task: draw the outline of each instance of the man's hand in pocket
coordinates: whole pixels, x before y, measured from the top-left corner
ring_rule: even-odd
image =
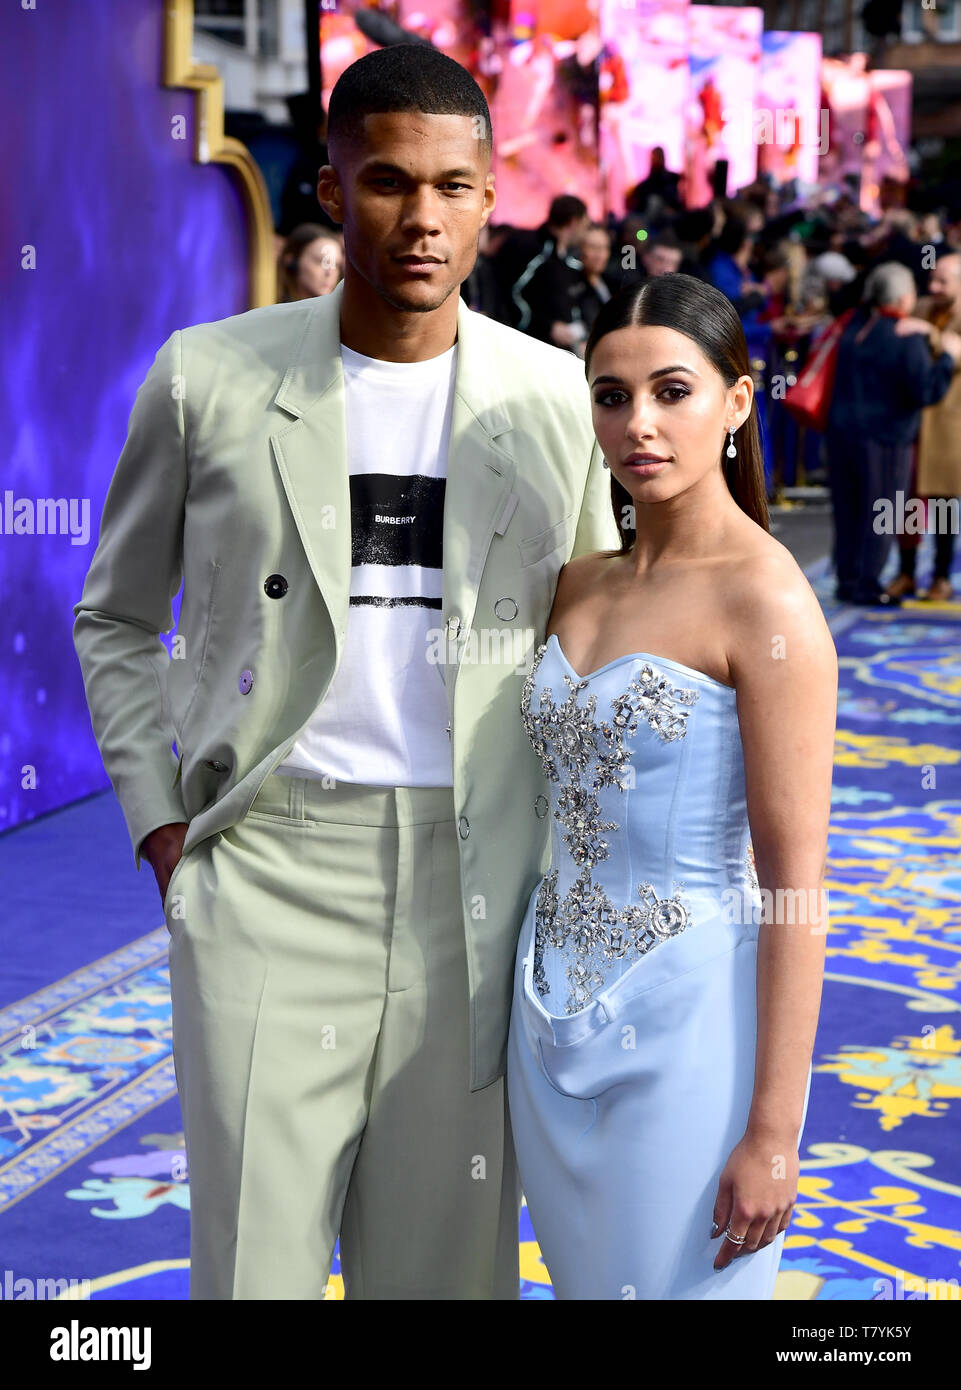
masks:
[[[147,859],[154,871],[161,897],[163,902],[171,875],[182,855],[183,844],[189,827],[187,823],[171,823],[157,828],[144,838],[141,848],[141,857]]]

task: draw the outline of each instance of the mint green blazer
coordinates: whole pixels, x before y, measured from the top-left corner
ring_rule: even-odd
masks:
[[[176,331],[162,344],[135,398],[125,442],[104,503],[99,538],[75,613],[74,636],[95,737],[126,821],[138,870],[143,837],[161,824],[188,822],[184,853],[244,817],[265,778],[283,761],[329,686],[343,650],[351,575],[351,527],[339,321],[343,284],[329,296],[262,308]],[[474,1090],[503,1075],[514,953],[528,896],[547,865],[549,839],[543,771],[522,726],[519,697],[532,652],[543,637],[559,570],[573,554],[619,546],[608,479],[592,430],[589,393],[581,360],[472,311],[458,300],[458,355],[443,525],[443,601],[433,658],[446,685],[470,985]],[[158,636],[173,627],[172,600],[184,583],[173,660]],[[282,598],[270,597],[264,581],[280,573],[288,583]],[[385,456],[391,448],[391,419],[382,419]]]

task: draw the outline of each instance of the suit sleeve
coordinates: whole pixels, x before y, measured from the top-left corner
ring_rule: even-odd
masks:
[[[189,821],[179,792],[172,786],[177,766],[170,747],[175,733],[165,720],[165,679],[169,656],[158,634],[173,626],[172,601],[181,585],[184,511],[187,484],[181,332],[177,330],[163,343],[138,391],[129,420],[127,437],[106,495],[97,544],[74,615],[73,639],[81,667],[93,730],[106,771],[122,807],[139,871],[143,838],[159,825]]]
[[[603,456],[599,445],[594,441],[571,555],[571,559],[583,553],[606,550],[620,550],[621,536],[614,514],[611,499],[611,474],[603,464]]]
[[[950,389],[955,365],[953,358],[943,350],[938,357],[933,357],[928,343],[921,333],[906,338],[905,355],[907,359],[907,368],[903,377],[904,388],[909,406],[914,408],[931,406],[940,402]]]

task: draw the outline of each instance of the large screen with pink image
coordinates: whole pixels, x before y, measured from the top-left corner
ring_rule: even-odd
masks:
[[[761,59],[762,9],[747,7],[691,5],[690,10],[690,91],[688,109],[688,163],[687,202],[693,206],[701,206],[711,198],[713,174],[718,160],[728,161],[727,194],[731,194],[755,180],[757,169],[757,151],[751,114],[756,103]]]
[[[487,22],[470,0],[381,0],[373,5],[360,0],[339,0],[335,8],[319,7],[319,19],[322,105],[326,111],[333,86],[344,70],[357,59],[389,42],[412,42],[422,38],[466,67],[476,78]]]
[[[906,153],[910,141],[912,78],[910,72],[891,69],[867,69],[865,53],[855,53],[844,59],[825,58],[822,65],[822,104],[829,109],[829,147],[820,162],[820,177],[825,183],[836,184],[848,176],[857,182],[861,209],[872,214],[879,211],[882,180],[889,177],[902,184],[910,177]]]
[[[595,0],[511,0],[509,12],[499,5],[492,8],[490,66],[492,89],[490,98],[494,135],[493,165],[498,202],[495,220],[533,227],[545,221],[552,198],[560,193],[581,196],[593,218],[600,218],[603,210],[598,169],[597,126],[597,60],[600,48],[600,34]]]
[[[344,70],[352,63],[367,53],[375,51],[380,45],[367,38],[354,18],[357,12],[374,8],[364,4],[362,0],[339,0],[336,9],[319,8],[319,19],[321,82],[321,100],[324,111],[328,110],[331,91]],[[385,6],[383,12],[386,18],[391,18]]]
[[[651,151],[655,146],[663,147],[667,169],[683,174],[685,153],[685,119],[688,94],[689,0],[637,0],[630,6],[619,0],[602,0],[601,17],[602,44],[599,71],[601,181],[607,206],[620,216],[625,212],[625,194],[650,173]]]
[[[412,36],[424,38],[468,69],[483,89],[491,111],[493,134],[492,168],[498,195],[494,221],[534,227],[545,220],[552,198],[561,192],[582,196],[594,218],[602,216],[597,143],[597,59],[600,44],[596,0],[496,0],[486,11],[466,0],[384,0],[373,6],[358,0],[339,0],[336,10],[320,9],[320,50],[324,107],[339,76],[352,62],[386,42],[410,42]]]
[[[770,176],[778,186],[798,179],[803,184],[814,184],[818,177],[819,156],[826,152],[829,135],[828,111],[822,107],[820,82],[822,53],[821,34],[781,31],[768,31],[763,34],[759,93],[754,118],[759,173]]]

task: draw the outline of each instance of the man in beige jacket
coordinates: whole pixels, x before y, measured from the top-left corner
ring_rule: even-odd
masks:
[[[618,547],[608,474],[593,436],[589,394],[579,359],[470,311],[459,295],[494,203],[489,115],[482,91],[463,68],[431,47],[403,45],[370,53],[347,69],[333,90],[319,199],[345,233],[346,277],[332,294],[177,330],[163,345],[137,396],[74,627],[96,739],[126,817],[133,850],[155,869],[169,931],[174,1056],[184,1119],[191,1199],[191,1299],[324,1299],[337,1235],[347,1297],[367,1299],[518,1299],[518,1186],[503,1080],[514,954],[524,911],[550,849],[544,776],[520,718],[522,682],[546,625],[560,568],[573,553]],[[161,642],[182,577],[185,591],[172,661]]]
[[[923,410],[918,442],[914,496],[926,499],[926,526],[935,533],[934,573],[926,593],[919,595],[931,601],[949,601],[953,595],[950,579],[961,500],[961,363],[956,363],[952,384],[940,402]],[[924,332],[928,337],[933,357],[942,353],[944,333],[961,335],[961,254],[955,253],[941,256],[930,276],[927,296],[919,300],[913,317],[901,320],[897,332]],[[886,591],[896,597],[913,596],[916,591],[915,568],[920,538],[904,538],[900,545],[900,572]]]

